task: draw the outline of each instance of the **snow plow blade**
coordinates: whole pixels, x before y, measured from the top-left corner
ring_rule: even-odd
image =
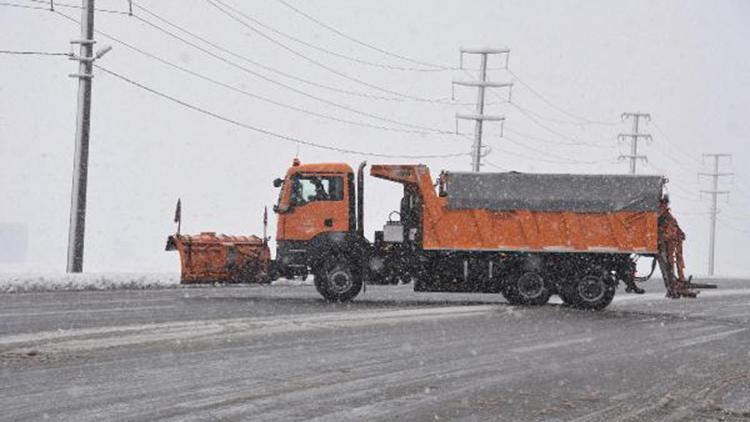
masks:
[[[217,235],[212,232],[204,232],[198,235],[184,235],[176,234],[168,237],[166,251],[178,250],[181,262],[181,284],[216,283],[270,283],[270,250],[267,243],[257,236],[239,236]]]

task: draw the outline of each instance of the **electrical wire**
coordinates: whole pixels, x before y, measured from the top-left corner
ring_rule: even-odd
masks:
[[[393,119],[367,112],[330,100],[315,95],[289,85],[262,74],[217,54],[212,51],[198,45],[138,15],[133,15],[134,18],[155,29],[189,46],[222,62],[270,83],[276,85],[300,95],[333,107],[345,110],[355,114],[362,115],[377,120],[400,125],[414,129],[418,129],[430,132],[448,134],[453,133],[452,131],[436,129],[405,122]],[[134,6],[142,8],[134,3]]]
[[[424,134],[436,132],[434,130],[424,131],[409,131],[400,129],[374,125],[342,119],[313,112],[269,99],[229,85],[193,71],[146,52],[136,47],[107,34],[97,31],[103,35],[142,54],[157,60],[167,65],[225,88],[265,101],[270,102],[276,105],[292,109],[296,111],[305,112],[316,116],[350,124],[386,130]],[[600,162],[576,160],[552,154],[529,146],[525,144],[506,137],[509,142],[514,143],[522,147],[543,155],[551,156],[559,159],[559,161],[547,160],[535,157],[536,160],[558,164],[597,164]],[[517,153],[509,152],[510,154],[530,159],[530,157]],[[453,134],[452,132],[440,131],[439,133]],[[62,14],[63,17],[73,20],[73,19]],[[467,134],[457,134],[463,136],[467,136]]]
[[[68,8],[81,10],[84,8],[82,5],[78,5],[65,3],[59,3],[57,0],[52,3],[48,0],[25,0],[32,3],[43,4],[47,4],[51,6],[45,7],[38,7],[37,9],[45,10],[54,11],[54,7]],[[94,8],[96,12],[125,15],[130,15],[129,11],[125,11],[112,9]]]
[[[492,162],[486,159],[483,159],[482,164],[484,164],[489,165],[489,166],[501,171],[509,171],[509,169],[507,169]]]
[[[570,146],[590,148],[612,150],[616,146],[614,142],[609,145],[600,145],[591,143],[575,142],[562,142],[562,141],[539,137],[523,132],[517,130],[512,127],[504,126],[503,131],[511,133],[523,138],[539,142],[541,143],[559,146]]]
[[[694,162],[696,164],[703,165],[702,161],[696,157],[690,155],[683,151],[683,148],[675,144],[666,134],[661,128],[659,124],[654,120],[650,120],[649,124],[654,126],[664,139],[668,143],[672,146],[672,150],[682,155],[689,160]]]
[[[220,0],[206,0],[207,3],[211,5],[223,14],[253,32],[275,45],[300,58],[316,66],[342,78],[378,91],[419,102],[424,102],[446,104],[452,104],[453,100],[443,99],[435,99],[420,97],[404,93],[377,85],[349,75],[334,68],[318,61],[306,55],[261,31],[241,18],[236,15],[238,15],[248,20],[253,20],[253,18]]]
[[[727,223],[726,219],[717,216],[717,221],[726,228],[737,231],[745,233],[750,233],[750,230],[746,229],[743,229],[733,225],[734,224]]]
[[[280,70],[230,50],[175,23],[152,11],[137,3],[133,3],[134,7],[171,27],[216,49],[224,53],[253,65],[257,67],[295,81],[319,88],[345,95],[371,99],[375,100],[398,101],[403,102],[407,99],[396,97],[386,97],[348,90],[319,83]],[[165,29],[146,19],[140,16],[134,16],[144,23],[162,32],[174,37],[174,34],[168,33]]]
[[[517,105],[515,102],[511,101],[510,105],[520,112],[521,114],[537,126],[541,128],[550,133],[560,137],[568,141],[570,145],[588,146],[597,147],[601,147],[601,144],[598,144],[591,142],[582,141],[573,137],[571,137],[557,130],[553,129],[545,124],[541,122],[529,112],[523,108]]]
[[[527,112],[535,116],[536,118],[557,124],[571,125],[575,126],[580,127],[591,125],[591,123],[553,118],[531,110],[528,108],[523,106],[515,100],[512,102],[518,107],[523,108]],[[612,124],[607,126],[613,126],[617,124],[615,123]]]
[[[391,70],[402,71],[427,72],[442,71],[442,69],[426,69],[422,68],[398,66],[374,62],[357,57],[340,53],[314,44],[299,38],[266,24],[255,18],[246,14],[241,14],[247,19],[269,31],[274,33],[287,39],[310,48],[332,56],[362,65]]]
[[[467,156],[469,153],[438,154],[432,155],[401,155],[370,152],[330,146],[278,133],[265,129],[244,123],[182,100],[147,86],[97,64],[92,65],[98,69],[133,86],[186,108],[227,123],[249,130],[300,145],[304,145],[320,149],[338,152],[340,153],[383,158],[421,159],[448,158]]]
[[[411,130],[377,125],[335,117],[308,109],[292,105],[266,97],[226,83],[168,60],[144,50],[113,35],[99,30],[95,30],[96,33],[131,50],[151,59],[177,70],[213,84],[240,94],[287,109],[321,118],[357,126],[387,131],[404,133],[419,134],[423,135],[428,134],[436,134],[435,132],[419,130]],[[64,17],[75,23],[80,22],[75,19],[61,13],[60,14]]]
[[[17,55],[27,55],[50,56],[70,56],[70,53],[52,52],[30,51],[26,51],[4,50],[0,50],[0,54]]]
[[[16,3],[4,2],[0,2],[0,6],[15,8],[27,9],[38,10],[51,11],[50,7],[46,7],[30,5]]]
[[[461,70],[457,67],[452,67],[435,64],[411,58],[385,50],[350,36],[332,26],[327,24],[295,7],[283,0],[276,0],[280,3],[291,10],[318,25],[350,41],[390,57],[396,58],[410,63],[430,68],[424,71],[432,71]]]
[[[412,100],[402,97],[398,97],[375,95],[331,86],[300,77],[280,70],[230,50],[173,22],[135,2],[133,2],[134,7],[169,26],[226,54],[267,71],[301,83],[345,95],[375,100],[379,100],[399,102],[406,102]],[[162,32],[174,37],[176,34],[170,32],[156,24],[138,15],[134,15],[134,17]],[[463,104],[450,101],[442,102],[422,102],[426,104],[455,105],[461,105]]]
[[[531,151],[545,156],[556,158],[558,159],[558,161],[546,160],[538,157],[534,159],[541,161],[557,164],[575,164],[588,165],[601,164],[606,161],[589,161],[573,159],[551,153],[548,151],[541,150],[530,146],[526,143],[515,140],[507,136],[503,136],[502,139],[506,140],[514,144]]]
[[[510,74],[523,86],[549,106],[554,109],[576,120],[578,120],[586,124],[593,124],[611,126],[619,124],[619,122],[593,120],[578,116],[569,112],[563,108],[550,101],[540,93],[523,80],[514,72],[509,67],[506,71]]]

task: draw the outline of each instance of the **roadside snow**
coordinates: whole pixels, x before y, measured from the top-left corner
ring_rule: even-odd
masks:
[[[277,280],[274,280],[271,284],[275,286],[310,286],[314,285],[314,276],[309,276],[306,280],[302,280],[298,278],[292,279],[286,279],[282,278]]]
[[[180,275],[176,273],[85,273],[77,274],[55,273],[0,273],[0,293],[38,292],[45,291],[73,291],[127,289],[156,289],[181,287],[185,288],[206,286],[209,284],[202,284],[180,285]],[[313,284],[311,276],[305,281],[298,279],[289,280],[281,279],[274,281],[271,285],[284,286],[308,286]],[[214,286],[248,286],[248,284],[217,284]]]
[[[55,273],[46,274],[2,273],[0,277],[0,293],[48,291],[71,291],[94,290],[127,289],[146,289],[173,288],[179,286],[180,275],[175,273],[85,273],[77,274]]]

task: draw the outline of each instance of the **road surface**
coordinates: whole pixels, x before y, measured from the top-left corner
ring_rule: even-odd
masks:
[[[578,421],[719,420],[750,420],[750,280],[717,280],[720,289],[703,292],[697,300],[670,300],[663,298],[663,286],[651,281],[647,295],[627,295],[620,288],[614,304],[602,312],[579,311],[555,304],[534,308],[510,307],[497,295],[429,294],[410,292],[410,286],[372,286],[351,304],[329,304],[321,301],[311,286],[206,287],[157,290],[2,294],[0,298],[0,419],[12,421],[37,420],[308,420],[574,420]]]

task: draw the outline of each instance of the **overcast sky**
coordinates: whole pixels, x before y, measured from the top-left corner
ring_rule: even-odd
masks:
[[[491,148],[484,171],[514,170],[527,172],[626,173],[627,163],[616,159],[628,146],[616,142],[617,133],[630,133],[630,122],[619,122],[622,111],[650,112],[653,120],[641,127],[655,139],[639,148],[649,162],[637,164],[639,173],[667,175],[675,213],[687,234],[686,257],[688,273],[706,274],[709,199],[697,192],[711,187],[695,173],[712,169],[702,165],[701,153],[732,153],[732,161],[722,162],[722,170],[736,174],[721,181],[721,188],[731,191],[729,201],[721,200],[716,272],[726,275],[750,275],[747,245],[750,235],[750,119],[746,118],[750,105],[750,1],[399,1],[287,0],[292,5],[350,36],[396,55],[448,67],[459,66],[459,46],[511,47],[510,71],[493,70],[491,80],[515,82],[511,104],[498,104],[508,92],[488,96],[488,112],[507,116],[503,140],[497,123],[489,123],[486,142]],[[95,28],[160,58],[219,81],[224,88],[177,70],[99,35],[97,47],[111,43],[114,48],[98,64],[189,103],[252,126],[327,146],[392,155],[438,155],[468,152],[470,142],[460,136],[412,133],[455,129],[454,114],[473,107],[449,104],[452,80],[474,76],[458,71],[422,72],[402,69],[421,67],[348,40],[308,20],[276,0],[222,0],[261,23],[340,57],[290,40],[247,20],[258,32],[232,19],[203,0],[138,0],[132,16],[98,12]],[[85,262],[86,271],[178,271],[178,256],[163,250],[166,236],[174,231],[173,210],[177,196],[183,199],[183,229],[188,232],[211,230],[235,234],[260,234],[263,208],[277,200],[271,180],[283,174],[297,152],[303,162],[409,162],[418,160],[365,157],[298,145],[186,109],[97,70],[94,85]],[[5,238],[0,271],[65,271],[77,82],[66,75],[76,72],[77,64],[62,57],[0,55],[0,231]],[[77,25],[50,11],[0,6],[0,50],[69,51],[69,40],[80,37]],[[399,204],[400,185],[369,178],[367,185],[367,232],[371,234]],[[176,33],[180,31],[146,10],[215,44],[211,47],[180,32],[201,47],[228,60],[223,62],[160,31],[137,17]],[[470,158],[419,159],[433,170],[469,170]],[[127,0],[97,0],[97,7],[127,11]],[[475,90],[459,88],[457,102],[475,102]],[[303,58],[259,35],[259,31],[309,58]],[[80,10],[56,6],[58,11],[80,20]],[[465,66],[476,69],[476,58],[466,57]],[[473,125],[463,122],[459,130],[471,133]],[[492,57],[490,66],[497,69],[504,61]],[[16,0],[16,4],[40,6],[39,2]],[[251,95],[263,96],[278,104],[261,101]]]

